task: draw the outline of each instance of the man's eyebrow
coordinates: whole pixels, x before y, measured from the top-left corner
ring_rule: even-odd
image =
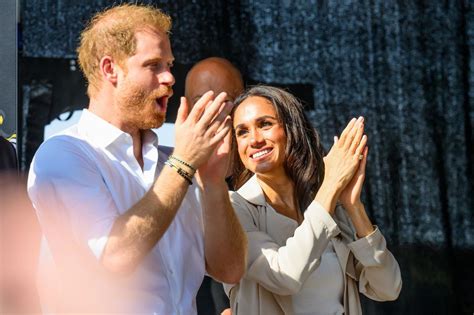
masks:
[[[143,65],[147,65],[153,63],[158,62],[162,60],[162,58],[158,57],[154,57],[156,58],[151,58],[144,60]]]
[[[143,63],[143,65],[147,65],[152,63],[159,62],[163,61],[165,58],[159,57],[153,57],[155,58],[150,58],[145,60]],[[169,61],[170,63],[174,63],[175,59],[173,58],[172,57]]]

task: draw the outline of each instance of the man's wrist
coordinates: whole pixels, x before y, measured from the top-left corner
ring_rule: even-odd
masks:
[[[218,190],[222,189],[227,191],[228,187],[226,182],[224,178],[209,178],[201,176],[198,176],[198,182],[202,189],[211,190]]]
[[[170,155],[168,159],[178,163],[183,167],[187,168],[189,172],[191,172],[193,175],[196,171],[196,167],[194,166],[190,163],[179,157],[175,155]]]
[[[190,173],[185,170],[179,165],[175,164],[173,160],[169,159],[164,163],[176,171],[181,177],[187,181],[189,185],[192,185],[192,179],[194,175],[194,172]]]

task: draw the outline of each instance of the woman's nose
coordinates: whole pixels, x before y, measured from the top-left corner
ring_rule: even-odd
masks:
[[[263,139],[264,140],[260,132],[256,131],[254,131],[251,133],[250,144],[252,146],[257,146],[263,143]]]

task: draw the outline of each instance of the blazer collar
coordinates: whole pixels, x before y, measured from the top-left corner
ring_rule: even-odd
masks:
[[[257,178],[258,177],[254,174],[237,192],[245,199],[251,203],[256,205],[265,206],[267,202],[266,202],[264,194],[258,182]]]

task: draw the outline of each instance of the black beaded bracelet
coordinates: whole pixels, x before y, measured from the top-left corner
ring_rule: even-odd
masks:
[[[173,155],[171,155],[170,154],[169,159],[177,160],[176,161],[188,167],[195,172],[196,172],[196,169],[190,164],[178,158]]]
[[[178,166],[177,166],[174,164],[169,160],[168,160],[164,163],[169,166],[173,169],[182,177],[187,181],[189,185],[192,185],[192,175],[187,172]]]

